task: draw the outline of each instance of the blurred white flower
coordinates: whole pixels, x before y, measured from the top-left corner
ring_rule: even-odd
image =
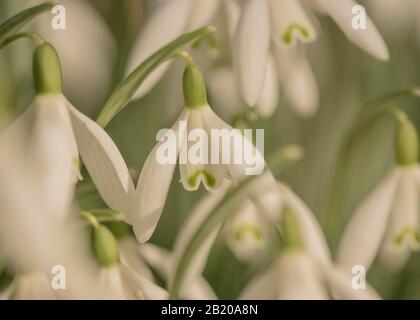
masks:
[[[111,298],[121,300],[145,299],[150,300],[156,300],[167,299],[168,295],[166,291],[155,284],[142,274],[143,269],[134,270],[121,259],[119,245],[115,237],[107,227],[98,224],[94,221],[92,233],[92,245],[95,256],[99,265],[99,283],[102,290],[110,293]],[[127,254],[127,249],[124,253]],[[138,261],[135,266],[138,266]]]
[[[222,3],[227,15],[228,32],[230,39],[237,87],[240,95],[247,105],[256,107],[257,112],[264,116],[270,116],[278,102],[278,88],[280,83],[292,105],[296,107],[296,111],[303,115],[311,115],[316,111],[319,98],[317,83],[301,44],[313,42],[317,37],[317,29],[316,13],[326,14],[332,18],[352,42],[380,60],[388,60],[388,50],[382,38],[371,20],[367,16],[366,29],[356,30],[352,28],[353,13],[352,8],[358,3],[352,0],[346,0],[339,2],[332,0],[313,0],[309,1],[281,0],[227,0]],[[145,25],[134,48],[127,71],[131,71],[149,55],[184,32],[212,21],[218,11],[218,7],[222,2],[214,0],[208,1],[177,0],[158,2]],[[169,61],[152,74],[138,90],[136,98],[143,96],[158,82],[168,68]]]
[[[38,176],[39,166],[38,161],[27,161],[26,154],[23,148],[21,137],[16,137],[2,142],[0,149],[0,173],[2,177],[0,184],[0,249],[8,270],[16,276],[8,288],[1,294],[2,298],[29,299],[65,298],[69,299],[102,298],[107,294],[97,290],[93,262],[86,251],[86,244],[82,235],[78,233],[74,222],[70,217],[64,221],[56,212],[45,186],[48,181]],[[63,266],[68,274],[72,274],[72,277],[65,278],[66,290],[53,290],[52,283],[53,278],[52,269],[58,265]],[[62,151],[59,144],[56,151]],[[57,133],[52,131],[52,136]]]
[[[45,189],[48,195],[49,202],[57,215],[63,216],[68,213],[70,204],[72,200],[75,183],[79,175],[79,152],[95,185],[109,207],[126,213],[130,195],[128,191],[135,190],[132,181],[124,161],[115,144],[106,132],[95,122],[77,110],[65,97],[59,90],[52,92],[38,92],[32,104],[28,109],[6,132],[6,138],[16,132],[24,132],[28,137],[28,153],[33,161],[37,162],[39,169],[32,174],[38,175],[38,179],[45,181]],[[40,57],[44,54],[56,56],[53,60],[59,64],[54,48],[47,43],[38,48],[35,54],[42,61]],[[50,72],[49,68],[60,67],[47,64],[45,72]]]
[[[356,210],[345,229],[338,252],[338,262],[349,270],[355,265],[361,265],[368,269],[373,262],[378,252],[383,261],[390,267],[397,270],[403,266],[410,255],[411,250],[420,250],[419,212],[420,168],[417,162],[418,158],[418,142],[417,131],[411,122],[403,115],[399,122],[396,132],[395,141],[397,164],[391,171],[365,199]]]
[[[241,96],[250,107],[256,105],[264,92],[264,83],[268,81],[266,74],[271,42],[273,42],[272,51],[277,60],[280,80],[290,101],[300,114],[305,115],[313,114],[318,104],[318,90],[314,75],[303,53],[297,50],[302,49],[299,44],[313,42],[317,37],[315,10],[320,9],[334,20],[351,41],[380,60],[388,60],[388,50],[376,28],[368,17],[366,30],[353,30],[352,25],[352,7],[356,5],[356,1],[346,0],[338,2],[333,0],[315,0],[308,2],[304,2],[292,0],[249,0],[243,1],[231,0],[226,2],[228,16],[230,20],[233,49],[233,57],[235,72]],[[274,80],[272,87],[277,89]]]
[[[246,287],[239,298],[244,299],[284,299],[297,300],[338,298],[339,299],[379,299],[378,295],[372,288],[368,287],[364,290],[357,290],[352,287],[352,277],[343,270],[333,265],[328,248],[320,227],[313,215],[301,200],[285,187],[279,186],[284,198],[283,209],[279,218],[280,224],[280,232],[283,244],[278,256],[269,268],[253,279]]]

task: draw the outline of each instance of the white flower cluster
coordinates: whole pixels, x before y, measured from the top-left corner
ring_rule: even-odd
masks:
[[[158,154],[169,135],[163,135],[146,159],[136,183],[117,145],[103,127],[73,106],[63,92],[62,78],[72,84],[71,92],[82,90],[84,96],[107,86],[109,56],[97,52],[112,46],[105,25],[96,12],[84,1],[62,1],[70,18],[75,11],[84,27],[75,28],[68,19],[66,35],[85,49],[80,55],[77,47],[60,40],[60,34],[40,23],[33,26],[45,39],[39,38],[33,57],[33,74],[36,94],[29,108],[3,131],[0,140],[0,298],[12,299],[167,299],[178,282],[176,296],[186,299],[217,299],[217,295],[202,274],[217,237],[221,237],[239,261],[245,264],[269,258],[269,262],[243,289],[240,299],[380,299],[378,293],[368,284],[362,288],[354,288],[353,266],[359,265],[368,270],[378,253],[395,267],[402,267],[412,250],[420,249],[419,210],[420,170],[417,162],[418,152],[417,132],[408,118],[399,114],[395,139],[396,167],[362,203],[347,226],[334,260],[317,218],[301,199],[286,185],[277,181],[273,172],[268,167],[260,150],[238,130],[219,117],[207,101],[207,89],[215,95],[214,101],[228,111],[230,102],[253,107],[258,115],[269,118],[278,104],[280,87],[300,115],[311,115],[317,111],[319,96],[317,83],[305,51],[307,45],[321,38],[319,16],[327,15],[336,23],[350,41],[378,59],[388,60],[388,49],[369,16],[364,29],[356,30],[352,27],[354,0],[180,0],[152,1],[143,26],[129,56],[126,71],[131,74],[150,56],[178,37],[213,22],[220,25],[216,41],[225,41],[229,66],[215,66],[199,53],[193,58],[203,64],[204,75],[190,56],[183,51],[176,52],[186,60],[183,82],[184,107],[173,126],[176,145],[185,138],[179,124],[188,123],[186,132],[199,128],[206,133],[214,129],[225,130],[251,153],[261,175],[254,177],[247,175],[247,166],[242,163],[179,163],[180,182],[186,191],[196,191],[202,183],[208,192],[190,212],[170,251],[149,242],[163,213],[182,148],[175,147],[174,162],[163,164],[158,161]],[[139,99],[149,93],[167,72],[178,72],[171,59],[154,68],[128,99]],[[80,185],[89,185],[90,180],[106,206],[100,210],[86,210],[77,195]],[[196,236],[214,221],[214,212],[227,212],[226,219],[215,222],[207,237],[198,243]],[[192,242],[194,254],[180,281],[180,269]],[[55,266],[64,266],[65,273],[51,278]],[[190,149],[195,145],[187,141],[183,148]],[[99,77],[98,87],[92,86]]]

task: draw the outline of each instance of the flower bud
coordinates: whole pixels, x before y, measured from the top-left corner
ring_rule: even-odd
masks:
[[[62,76],[61,67],[58,55],[55,49],[52,45],[48,43],[44,43],[37,48],[34,53],[33,58],[33,74],[34,80],[35,90],[37,94],[57,94],[61,93],[62,89]]]
[[[109,229],[102,225],[94,226],[92,233],[92,245],[95,256],[98,262],[101,267],[110,267],[116,265],[119,261],[118,245],[116,240],[113,234]]]
[[[295,215],[291,209],[287,205],[283,210],[281,218],[280,226],[280,230],[282,237],[282,247],[289,249],[295,249],[302,248],[303,244],[300,230],[298,221]]]
[[[188,63],[183,76],[183,90],[186,107],[191,108],[195,108],[203,106],[208,104],[207,100],[207,96],[206,85],[201,71],[198,66],[193,63]]]
[[[404,166],[408,166],[417,163],[418,159],[418,137],[417,130],[408,118],[404,117],[403,119],[399,121],[396,129],[395,136],[395,146],[396,160],[399,165]]]

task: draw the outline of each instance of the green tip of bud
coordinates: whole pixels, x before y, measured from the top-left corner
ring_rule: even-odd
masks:
[[[53,46],[49,43],[45,43],[39,46],[38,46],[34,53],[33,58],[33,71],[35,90],[37,94],[57,94],[61,93],[62,89],[62,75],[60,61],[57,52]]]
[[[101,267],[110,267],[116,265],[119,261],[118,245],[116,240],[113,234],[109,229],[102,225],[98,225],[93,228],[92,235],[92,245],[95,256],[98,262]]]
[[[405,117],[398,122],[395,134],[395,146],[396,160],[399,165],[404,166],[408,166],[417,163],[418,159],[418,136],[417,131],[415,127],[407,117]]]
[[[201,71],[198,66],[193,63],[188,63],[183,76],[183,91],[184,95],[185,103],[188,108],[197,108],[207,104],[207,94],[206,87],[203,75]]]
[[[298,221],[294,213],[290,208],[291,207],[286,206],[283,210],[282,215],[280,226],[282,245],[284,248],[291,249],[298,249],[303,247],[302,239]]]

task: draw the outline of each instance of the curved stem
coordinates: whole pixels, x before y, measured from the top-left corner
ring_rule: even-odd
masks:
[[[180,50],[175,53],[175,56],[182,58],[190,65],[194,64],[194,63],[193,59],[189,53],[183,50]]]
[[[25,38],[33,40],[37,45],[41,45],[45,43],[45,41],[41,36],[36,33],[32,32],[20,32],[22,33],[17,33],[5,39],[0,45],[0,49],[2,49],[8,45],[9,44],[19,39]]]

